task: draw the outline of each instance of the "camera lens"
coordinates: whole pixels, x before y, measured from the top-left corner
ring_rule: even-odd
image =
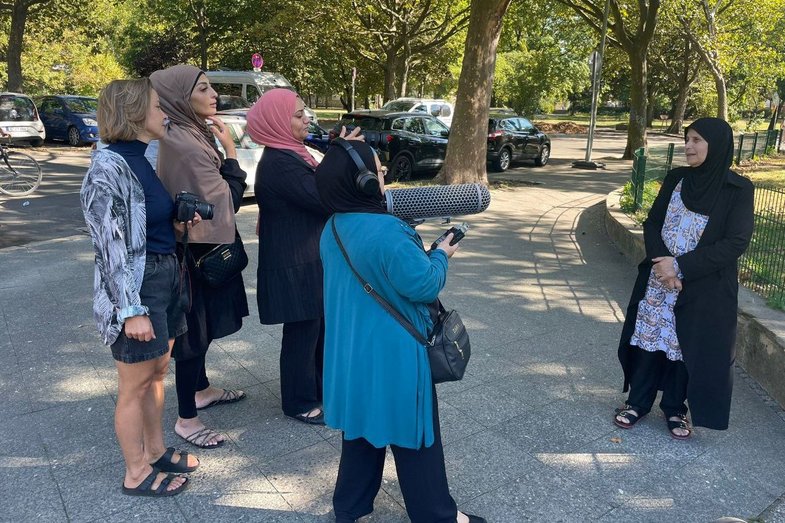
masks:
[[[196,212],[201,216],[203,220],[212,220],[214,215],[214,205],[206,202],[198,201],[196,204]]]

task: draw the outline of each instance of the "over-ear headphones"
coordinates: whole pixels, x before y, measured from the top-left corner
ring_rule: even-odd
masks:
[[[358,153],[347,140],[341,138],[337,138],[332,142],[343,148],[352,159],[355,164],[357,171],[354,176],[355,180],[355,185],[358,191],[364,194],[371,196],[379,194],[380,190],[380,186],[377,174],[369,170]]]

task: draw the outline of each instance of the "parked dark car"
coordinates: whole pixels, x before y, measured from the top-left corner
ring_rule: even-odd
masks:
[[[330,134],[333,139],[344,125],[349,131],[358,125],[361,129],[366,142],[377,150],[382,164],[388,167],[388,181],[410,179],[416,172],[433,171],[441,167],[444,162],[449,132],[449,128],[435,117],[425,114],[402,112],[374,111],[359,111],[345,114]]]
[[[45,127],[47,139],[66,140],[72,147],[99,141],[99,136],[96,118],[97,104],[97,99],[88,97],[64,95],[46,96],[40,99],[38,106],[41,119]]]
[[[551,144],[549,137],[544,133],[540,131],[526,118],[504,114],[492,114],[489,119],[487,155],[487,161],[491,163],[496,171],[504,171],[509,168],[512,162],[524,160],[533,160],[536,166],[544,166],[548,161],[550,156]]]

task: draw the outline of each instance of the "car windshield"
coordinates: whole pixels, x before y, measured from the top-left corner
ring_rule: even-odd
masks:
[[[245,99],[239,96],[229,95],[219,95],[217,102],[217,110],[221,111],[250,108],[251,106]]]
[[[391,111],[398,112],[406,112],[410,110],[415,104],[415,102],[407,101],[390,101],[385,104],[381,109]]]
[[[97,113],[97,108],[98,100],[90,98],[72,98],[70,99],[65,99],[65,104],[70,111],[74,113]]]
[[[24,96],[10,95],[0,95],[0,121],[35,121],[36,117],[35,105],[33,104],[32,100]]]

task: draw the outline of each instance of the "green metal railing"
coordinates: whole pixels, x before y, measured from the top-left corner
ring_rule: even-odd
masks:
[[[775,130],[767,131],[739,135],[735,142],[735,148],[734,160],[737,165],[743,161],[758,157],[772,154],[782,148],[782,131]]]
[[[663,179],[668,171],[673,167],[685,164],[682,144],[671,143],[664,147],[652,147],[647,150],[643,148],[637,149],[634,154],[631,182],[633,190],[635,211],[642,209],[645,184],[650,181]],[[734,141],[734,162],[737,164],[743,161],[772,154],[782,151],[785,147],[784,140],[785,130],[774,130],[738,135]]]
[[[769,305],[776,308],[785,309],[785,190],[766,186],[757,186],[755,190],[755,227],[749,247],[739,261],[740,281],[749,288],[766,297]]]

